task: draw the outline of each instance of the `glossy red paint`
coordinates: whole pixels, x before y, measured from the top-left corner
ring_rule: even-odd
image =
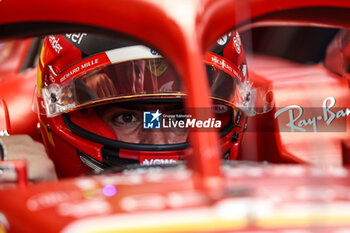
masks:
[[[10,121],[11,133],[16,134],[30,134],[35,140],[41,140],[39,136],[38,131],[36,128],[36,123],[38,122],[36,114],[32,110],[32,101],[36,78],[36,70],[31,68],[25,70],[21,70],[22,65],[32,41],[30,38],[26,40],[18,40],[9,42],[4,44],[0,51],[0,60],[1,64],[0,69],[0,93],[0,97],[5,101],[8,108],[9,117]]]
[[[0,130],[5,136],[7,131],[7,134],[11,134],[11,129],[9,116],[8,109],[6,102],[2,99],[0,99]]]
[[[156,174],[130,174],[70,179],[60,181],[29,186],[23,193],[15,189],[0,190],[2,212],[10,222],[9,232],[58,232],[65,228],[68,232],[83,221],[90,229],[96,225],[97,220],[107,221],[111,219],[118,223],[128,218],[134,226],[141,223],[140,212],[146,213],[153,217],[165,216],[178,216],[173,221],[189,215],[181,215],[188,212],[194,218],[201,207],[224,218],[228,210],[219,208],[223,204],[229,206],[230,214],[239,213],[236,219],[230,219],[229,224],[213,224],[213,228],[196,228],[189,224],[183,224],[179,231],[187,232],[192,230],[196,232],[210,231],[223,232],[262,230],[284,230],[288,229],[313,230],[318,227],[330,232],[349,226],[349,216],[339,214],[340,218],[328,216],[324,219],[332,221],[329,225],[316,215],[316,227],[310,229],[309,222],[299,222],[297,217],[288,220],[277,217],[295,210],[291,207],[298,207],[303,211],[312,203],[317,202],[322,203],[318,207],[330,206],[336,210],[343,210],[339,207],[349,203],[349,170],[341,168],[331,169],[323,173],[310,167],[279,165],[267,167],[229,168],[222,174],[219,164],[218,136],[214,133],[196,133],[191,134],[193,146],[193,160],[189,170],[177,171],[166,171]],[[310,14],[314,7],[332,6],[348,13],[350,8],[350,2],[338,0],[328,1],[324,0],[242,1],[225,0],[201,1],[116,1],[101,0],[97,1],[59,1],[54,5],[48,2],[36,0],[29,1],[0,1],[0,8],[3,13],[0,17],[1,24],[21,22],[41,22],[45,21],[75,23],[100,27],[128,34],[148,42],[171,59],[185,79],[186,88],[189,93],[188,107],[205,107],[210,105],[202,61],[205,50],[220,34],[261,15],[261,20],[267,19],[280,20],[277,16],[284,10],[303,9]],[[312,162],[313,148],[309,147],[316,138],[306,141],[302,137],[297,145],[290,141],[292,137],[278,132],[265,134],[253,133],[250,138],[259,144],[253,147],[250,140],[245,141],[253,154],[253,150],[262,150],[259,158],[253,159],[295,163]],[[257,85],[278,85],[279,89],[273,93],[276,105],[281,108],[291,104],[284,96],[292,91],[299,90],[301,96],[307,94],[307,89],[319,81],[295,83],[296,76],[291,78],[292,83],[285,85],[283,77],[264,74],[268,65],[285,65],[284,61],[252,56],[251,60],[258,64],[249,68]],[[349,106],[348,87],[346,80],[328,72],[323,67],[315,66],[310,70],[321,75],[320,91],[316,97],[317,101],[332,94],[345,106]],[[323,158],[331,163],[339,164],[341,153],[338,146],[348,138],[348,134],[331,139],[322,135],[328,156]],[[270,215],[265,218],[255,209],[244,209],[240,203],[259,207],[259,200],[266,201]],[[107,184],[117,188],[118,194],[109,198],[103,196],[103,189]],[[273,120],[275,110],[255,121],[258,127],[264,127],[264,122]],[[306,18],[300,20],[311,23],[321,19],[321,15],[311,14]],[[289,64],[285,64],[289,70],[308,71],[306,67]],[[306,107],[314,105],[301,98],[298,103]],[[186,196],[190,202],[176,202],[176,197]],[[269,126],[275,131],[279,126],[276,120]],[[335,20],[331,22],[347,27],[348,23]],[[321,183],[329,184],[326,190],[317,186]],[[148,200],[156,201],[156,205],[146,205]],[[237,219],[242,224],[237,227],[232,223]],[[297,149],[304,156],[298,157],[294,154]],[[125,201],[131,201],[137,205],[125,205]],[[329,86],[334,87],[338,92],[331,92]],[[159,226],[155,224],[153,229],[149,230],[159,230]],[[169,231],[175,226],[171,224],[167,227]],[[175,195],[174,203],[168,200]],[[266,146],[266,141],[271,141],[272,145]],[[102,210],[94,207],[96,203],[100,206]],[[293,19],[294,14],[285,14]],[[247,5],[248,14],[243,11]],[[343,151],[348,151],[345,143]],[[80,228],[82,232],[88,229]]]

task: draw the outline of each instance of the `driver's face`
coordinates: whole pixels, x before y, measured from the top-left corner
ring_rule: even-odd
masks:
[[[97,108],[97,111],[101,118],[113,128],[119,141],[143,144],[170,144],[183,143],[187,141],[188,131],[183,129],[175,128],[177,129],[165,129],[161,127],[160,129],[143,129],[143,111],[154,111],[159,110],[159,112],[169,114],[184,114],[184,109],[182,104],[164,104],[160,105],[146,104],[137,104],[133,103],[128,105],[107,105]]]

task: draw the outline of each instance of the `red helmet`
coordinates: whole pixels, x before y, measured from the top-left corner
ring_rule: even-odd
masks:
[[[85,33],[76,33],[48,36],[44,41],[39,64],[37,98],[40,127],[46,149],[56,166],[58,173],[62,176],[72,176],[93,170],[100,171],[107,167],[135,163],[146,165],[172,163],[185,158],[185,150],[188,146],[187,137],[188,128],[202,127],[204,131],[219,127],[225,159],[235,159],[245,124],[245,114],[238,108],[244,106],[249,98],[245,57],[239,34],[237,32],[223,36],[212,51],[207,53],[205,60],[215,108],[215,118],[200,123],[186,115],[183,105],[184,94],[179,76],[174,68],[159,54],[150,48],[123,40]]]

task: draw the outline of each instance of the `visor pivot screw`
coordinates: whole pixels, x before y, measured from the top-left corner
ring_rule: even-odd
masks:
[[[237,114],[236,119],[236,124],[238,125],[240,121],[241,117],[241,115],[239,114]]]
[[[233,133],[231,140],[233,142],[238,142],[239,136],[239,134],[235,132],[236,133]]]
[[[248,126],[247,122],[244,126],[243,132],[246,132],[248,127]]]
[[[250,93],[251,92],[248,92],[245,99],[248,103],[249,102],[251,98]]]
[[[52,92],[50,96],[51,98],[51,102],[54,103],[57,101],[57,98],[55,94],[53,93]]]
[[[41,127],[39,122],[37,122],[37,128],[39,137],[42,138],[41,130],[40,129]]]
[[[50,125],[47,125],[46,128],[47,128],[47,132],[51,132],[51,128]]]

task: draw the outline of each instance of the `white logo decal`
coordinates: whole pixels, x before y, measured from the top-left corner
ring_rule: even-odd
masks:
[[[154,165],[168,164],[172,164],[176,163],[176,160],[172,159],[145,159],[142,163],[141,165],[147,166]]]
[[[239,33],[237,32],[235,37],[233,37],[233,43],[236,50],[239,55],[241,52],[241,41]]]
[[[226,44],[228,38],[227,35],[222,36],[219,40],[218,38],[217,42],[219,45],[223,45]]]
[[[229,33],[225,35],[224,35],[220,38],[217,40],[217,44],[223,46],[221,45],[225,45],[231,36],[233,34]]]
[[[49,36],[49,41],[54,50],[59,54],[62,49],[62,47],[59,43],[59,39],[55,39],[57,38],[54,36]]]
[[[66,36],[67,38],[71,39],[71,41],[75,43],[80,44],[84,36],[87,36],[87,33],[67,33]]]
[[[339,119],[337,118],[345,117],[350,115],[350,109],[348,108],[340,110],[336,112],[332,111],[332,106],[333,108],[337,100],[333,97],[327,97],[323,102],[323,115],[321,115],[305,119],[300,119],[304,112],[304,109],[298,105],[292,105],[281,109],[276,112],[274,117],[276,118],[288,110],[289,122],[285,125],[290,128],[291,132],[301,131],[302,132],[306,132],[305,126],[312,125],[314,132],[318,132],[317,121],[323,120],[328,126],[332,123],[334,119]],[[299,114],[295,117],[294,117],[296,109]]]

